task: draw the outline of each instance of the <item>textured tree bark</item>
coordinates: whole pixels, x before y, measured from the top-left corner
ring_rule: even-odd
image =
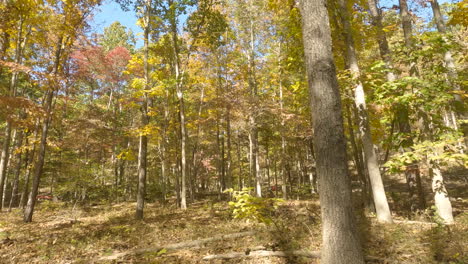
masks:
[[[434,197],[437,213],[442,220],[446,224],[453,224],[454,220],[452,210],[452,206],[448,194],[447,190],[446,190],[443,177],[439,167],[435,164],[432,168],[433,172],[432,183],[432,189],[434,193]]]
[[[302,16],[303,36],[311,106],[313,119],[314,135],[314,147],[320,184],[320,199],[322,216],[323,236],[323,244],[321,252],[321,263],[329,264],[346,263],[364,263],[364,258],[352,207],[351,196],[351,183],[349,178],[344,135],[341,102],[332,51],[331,33],[326,5],[327,0],[303,0],[300,4]]]
[[[400,14],[402,23],[403,33],[404,31],[405,46],[410,49],[413,43],[412,38],[412,24],[410,14],[408,8],[407,0],[399,0],[400,10]]]
[[[371,136],[371,132],[368,119],[368,115],[363,85],[360,80],[360,71],[351,30],[352,30],[348,11],[345,0],[338,0],[340,10],[346,49],[346,61],[347,67],[350,71],[355,85],[354,90],[354,99],[358,113],[357,117],[359,130],[364,150],[364,155],[371,184],[374,202],[376,208],[377,218],[379,222],[392,223],[392,218],[385,192],[383,183],[379,168],[378,160],[374,148]]]

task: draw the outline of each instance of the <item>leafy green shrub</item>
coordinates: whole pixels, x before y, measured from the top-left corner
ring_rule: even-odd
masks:
[[[233,189],[229,189],[224,192],[229,193],[233,196],[233,201],[228,202],[230,207],[231,207],[233,216],[234,218],[239,219],[253,220],[261,223],[270,224],[272,223],[272,215],[279,205],[283,200],[275,198],[265,198],[252,196],[250,193],[253,188],[244,188],[240,191],[234,191]]]

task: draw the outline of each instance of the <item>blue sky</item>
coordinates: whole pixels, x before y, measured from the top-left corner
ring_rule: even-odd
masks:
[[[142,47],[142,38],[141,34],[142,32],[141,28],[136,25],[137,19],[133,9],[128,12],[124,12],[117,3],[111,0],[106,0],[103,5],[99,7],[99,10],[96,10],[94,20],[91,24],[94,32],[98,33],[102,33],[104,29],[115,21],[119,21],[123,25],[131,29],[135,33],[137,40],[137,47]],[[431,20],[432,15],[430,7],[424,8],[421,7],[412,1],[409,0],[410,8],[415,10],[419,16],[426,17]],[[381,6],[390,7],[393,5],[398,5],[398,0],[380,0]],[[459,0],[439,0],[440,4],[448,2],[459,2]]]
[[[95,15],[92,23],[93,31],[97,33],[102,33],[105,27],[107,27],[115,21],[119,21],[120,23],[133,31],[137,39],[137,47],[142,46],[142,29],[136,25],[137,19],[134,10],[131,10],[127,12],[123,11],[118,4],[110,0],[106,0],[103,5],[102,5],[95,11]]]

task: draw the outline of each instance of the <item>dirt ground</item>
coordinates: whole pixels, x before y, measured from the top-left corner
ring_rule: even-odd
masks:
[[[17,209],[9,213],[4,212],[0,213],[0,263],[187,263],[318,263],[317,259],[300,257],[270,257],[204,261],[202,257],[213,254],[222,254],[232,252],[246,252],[258,249],[274,251],[308,250],[319,251],[321,242],[320,210],[317,196],[299,201],[285,201],[272,216],[273,223],[269,225],[243,220],[233,219],[227,202],[199,201],[190,205],[189,210],[183,211],[170,204],[164,206],[158,203],[147,204],[143,221],[133,221],[135,203],[103,204],[92,206],[70,206],[63,203],[45,202],[40,203],[34,216],[34,223],[23,224],[21,211]],[[357,216],[362,232],[366,255],[369,263],[468,263],[468,238],[467,185],[461,177],[454,177],[451,181],[449,176],[449,190],[453,195],[453,203],[456,224],[448,227],[436,224],[431,209],[413,216],[397,206],[395,199],[405,199],[404,185],[397,179],[386,179],[388,193],[395,220],[394,224],[378,224],[372,214],[362,214]],[[141,248],[163,247],[168,244],[213,237],[222,234],[229,234],[246,231],[257,231],[254,235],[222,240],[204,244],[199,247],[173,251],[161,250],[139,254],[134,253]],[[426,180],[425,187],[431,187]],[[115,257],[124,252],[125,256]],[[430,205],[430,191],[428,197]]]

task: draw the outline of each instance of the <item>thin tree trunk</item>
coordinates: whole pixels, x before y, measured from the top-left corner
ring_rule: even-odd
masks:
[[[137,203],[136,210],[135,219],[139,220],[143,219],[146,190],[147,166],[147,156],[148,138],[146,132],[140,132],[139,142],[138,165],[138,176],[137,199]],[[144,44],[144,72],[145,86],[144,99],[143,104],[141,108],[141,125],[146,131],[146,127],[149,123],[148,112],[149,97],[146,91],[149,90],[149,65],[148,61],[149,57],[149,42],[150,20],[150,13],[152,2],[152,0],[147,0],[145,3],[145,13]]]
[[[411,210],[414,211],[418,209],[421,210],[425,208],[426,204],[423,192],[419,166],[417,162],[414,162],[408,166],[405,171],[405,175],[410,194],[410,198]],[[411,128],[409,120],[409,114],[407,106],[397,106],[397,119],[399,126],[400,132],[404,133],[409,137],[402,142],[401,146],[405,149],[411,149],[414,143],[411,134]],[[407,0],[399,0],[400,8],[400,13],[406,48],[409,50],[413,47],[412,24],[411,18],[408,9]],[[411,62],[409,66],[409,74],[414,75],[416,74],[414,62]]]
[[[23,222],[31,222],[33,214],[41,176],[44,164],[46,151],[47,140],[47,136],[52,117],[52,106],[53,101],[54,93],[57,88],[55,86],[54,88],[47,90],[47,94],[45,98],[44,104],[46,116],[43,121],[42,125],[42,129],[41,138],[39,146],[38,158],[34,170],[32,188],[28,198],[28,202],[25,208]],[[59,37],[56,48],[54,63],[52,74],[53,78],[57,78],[60,61],[62,50],[63,41],[63,37]]]
[[[33,140],[33,146],[31,151],[25,156],[27,156],[26,165],[25,163],[26,170],[24,178],[24,183],[23,190],[21,195],[20,204],[20,208],[25,208],[27,201],[29,188],[30,176],[33,166],[34,162],[34,158],[36,151],[36,143],[40,126],[39,120],[37,120],[35,126]]]
[[[5,138],[0,158],[0,199],[2,199],[0,202],[0,212],[3,207],[3,202],[5,182],[7,175],[7,171],[10,154],[10,147],[12,126],[11,121],[7,119],[5,131]],[[22,64],[22,58],[23,44],[25,44],[23,41],[23,27],[24,17],[20,15],[17,37],[16,41],[15,58],[15,64]],[[16,92],[18,77],[18,73],[16,70],[12,75],[8,92],[8,96],[16,97]]]
[[[238,181],[238,189],[239,191],[242,190],[243,186],[243,168],[242,164],[241,147],[241,141],[238,129],[236,132],[237,136],[237,157],[239,170]]]
[[[262,197],[261,183],[261,179],[259,161],[258,133],[257,120],[257,110],[256,101],[258,98],[258,93],[256,80],[255,49],[255,39],[254,16],[253,12],[254,8],[253,4],[253,0],[249,0],[249,22],[250,48],[248,57],[249,65],[249,86],[252,100],[251,104],[252,109],[251,113],[249,117],[250,125],[250,133],[252,149],[251,151],[252,155],[251,157],[252,165],[252,174],[255,180],[255,192],[257,197]]]
[[[21,131],[17,131],[18,135],[17,139],[16,150],[17,152],[15,156],[15,160],[17,161],[16,166],[14,172],[14,176],[12,190],[10,198],[8,211],[11,211],[11,208],[16,205],[18,192],[19,178],[21,170],[22,164],[22,154],[20,150],[19,149],[21,148],[23,139],[23,132]]]
[[[186,156],[186,144],[187,136],[185,120],[185,110],[183,92],[183,75],[181,71],[180,57],[178,44],[177,29],[177,20],[175,12],[171,21],[171,25],[174,56],[175,65],[176,91],[178,102],[179,107],[180,135],[180,145],[181,153],[180,160],[181,166],[180,170],[181,176],[181,189],[180,194],[181,202],[180,206],[183,210],[187,209],[186,192],[186,175],[187,171]],[[173,1],[169,1],[171,5]]]
[[[9,156],[11,137],[12,126],[10,121],[7,121],[5,135],[3,146],[0,158],[0,212],[3,207],[3,198],[5,182],[6,179]]]
[[[227,142],[227,152],[226,181],[226,188],[232,188],[233,185],[232,180],[232,171],[231,166],[232,162],[232,158],[231,135],[231,128],[230,115],[231,115],[230,111],[230,107],[229,104],[226,108],[226,122]]]
[[[282,180],[282,195],[285,200],[288,198],[287,186],[286,173],[287,162],[286,147],[286,142],[284,134],[285,132],[285,122],[283,114],[284,114],[284,103],[283,96],[282,75],[282,71],[280,58],[278,62],[280,70],[279,77],[279,102],[280,106],[281,130],[280,132],[281,136],[281,153],[280,168]],[[279,59],[281,56],[281,44],[280,42],[279,49]]]
[[[451,85],[454,91],[459,91],[461,90],[460,86],[456,82],[458,75],[456,69],[455,63],[452,57],[451,51],[447,50],[444,55],[445,66],[447,69],[449,78],[449,82]],[[428,0],[431,4],[432,9],[434,18],[438,31],[442,34],[446,34],[446,28],[445,23],[443,17],[441,13],[439,4],[437,0]],[[454,92],[454,98],[457,103],[463,106],[463,101],[460,94]]]
[[[382,19],[382,15],[381,10],[378,9],[377,4],[377,0],[368,0],[368,4],[370,13],[372,17],[372,23],[375,28],[377,32],[377,39],[379,47],[380,54],[384,62],[387,69],[387,80],[390,82],[395,81],[396,77],[395,75],[391,58],[391,54],[386,36],[384,29],[383,31]]]
[[[317,168],[320,184],[320,200],[322,216],[323,241],[321,253],[321,263],[329,264],[342,263],[364,263],[364,259],[358,230],[353,213],[351,197],[351,184],[348,171],[346,149],[341,111],[341,102],[332,51],[332,42],[326,0],[302,0],[301,4],[303,39],[309,87],[310,101],[312,111],[314,130],[314,149],[316,154]]]
[[[392,218],[385,192],[383,183],[379,168],[378,160],[374,148],[372,140],[366,103],[364,89],[360,77],[360,71],[357,59],[349,15],[345,0],[338,0],[341,13],[346,50],[346,61],[347,67],[350,71],[355,84],[354,91],[354,98],[358,114],[358,125],[361,138],[363,145],[365,155],[364,155],[369,175],[378,222],[392,223]]]

